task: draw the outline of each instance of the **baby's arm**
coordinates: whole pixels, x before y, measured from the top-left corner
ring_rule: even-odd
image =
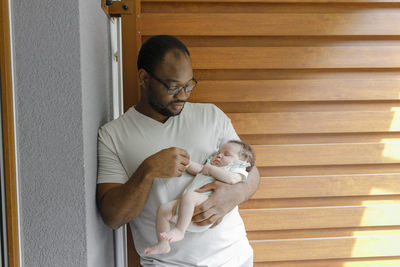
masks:
[[[242,175],[238,173],[232,172],[219,167],[208,164],[206,164],[201,171],[202,174],[207,175],[213,176],[216,179],[223,182],[230,184],[235,184],[241,181],[242,181]]]
[[[186,170],[189,173],[193,175],[195,175],[201,172],[201,171],[203,167],[204,166],[196,162],[192,161],[191,160]]]

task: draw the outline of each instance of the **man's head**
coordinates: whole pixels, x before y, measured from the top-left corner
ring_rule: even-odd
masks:
[[[178,115],[182,111],[184,104],[189,96],[191,91],[197,83],[193,76],[189,51],[183,43],[174,37],[165,35],[161,35],[152,37],[145,42],[140,50],[138,60],[139,79],[142,93],[140,103],[140,107],[145,109],[148,114],[155,119],[160,120],[164,120],[171,116]]]
[[[140,49],[137,62],[137,66],[138,70],[143,69],[147,70],[154,73],[157,67],[163,60],[166,53],[172,50],[176,50],[190,57],[190,53],[184,43],[183,43],[178,39],[172,36],[166,35],[158,35],[150,38],[144,43]]]

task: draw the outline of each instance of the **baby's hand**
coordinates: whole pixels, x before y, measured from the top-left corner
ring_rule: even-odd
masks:
[[[206,175],[208,175],[206,176],[210,175],[210,171],[211,165],[207,164],[203,165],[203,167],[201,171],[201,174]]]

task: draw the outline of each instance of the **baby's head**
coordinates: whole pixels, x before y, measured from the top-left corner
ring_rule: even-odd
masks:
[[[247,169],[248,172],[255,164],[255,156],[252,148],[248,144],[241,141],[235,140],[231,140],[221,146],[218,152],[213,157],[210,164],[217,166],[225,166],[232,162],[236,160],[241,160],[250,163],[250,165]]]

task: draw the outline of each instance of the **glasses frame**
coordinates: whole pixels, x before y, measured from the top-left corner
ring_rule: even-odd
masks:
[[[152,72],[145,69],[146,72],[153,78],[160,83],[167,89],[167,93],[171,95],[174,95],[179,94],[184,88],[185,93],[188,93],[192,91],[196,86],[198,82],[197,81],[193,76],[186,84],[175,89],[171,89],[171,87],[153,73]],[[195,83],[192,89],[188,91],[187,89],[188,87],[188,82],[189,84],[192,80]]]

